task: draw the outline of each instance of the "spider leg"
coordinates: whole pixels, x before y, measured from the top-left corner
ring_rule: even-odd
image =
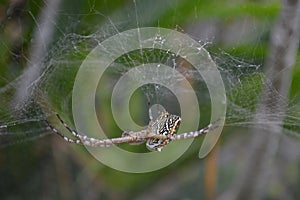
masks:
[[[60,116],[61,115],[56,114],[56,115],[59,120],[63,125],[74,137],[78,138],[77,140],[73,140],[77,142],[74,143],[77,143],[90,146],[101,147],[108,147],[115,143],[118,143],[118,141],[114,141],[111,139],[98,139],[79,134],[79,133],[72,129],[64,122]],[[60,133],[60,136],[61,134],[66,141],[66,139],[67,137]],[[73,139],[68,138],[68,140],[72,141]],[[80,141],[79,143],[78,140]],[[75,142],[70,142],[73,143]]]
[[[132,131],[124,131],[122,134],[122,138],[126,138],[126,142],[130,144],[137,144],[137,145],[147,141],[147,140],[151,139],[155,139],[164,140],[168,138],[167,136],[156,134],[149,133],[149,130],[147,129],[139,131],[136,132]],[[112,138],[115,139],[117,138]]]
[[[208,126],[204,128],[197,131],[189,132],[184,133],[175,135],[172,139],[175,140],[188,139],[197,137],[203,134],[205,134],[209,132],[211,130],[212,124],[209,124]]]
[[[78,139],[72,139],[66,136],[60,132],[46,120],[45,120],[49,128],[55,133],[61,137],[66,141],[70,143],[83,144],[83,145],[94,146],[103,147],[107,147],[111,146],[114,142],[118,142],[119,141],[114,141],[111,139],[106,139],[100,140],[102,139],[91,138],[84,135],[81,135],[74,130],[71,129],[62,119],[57,113],[56,115],[59,120],[63,125],[73,136],[77,138]]]
[[[137,132],[129,131],[125,131],[123,132],[121,137],[123,138],[130,137],[132,138],[132,141],[129,142],[129,144],[134,145],[138,145],[146,141],[145,136],[146,138],[147,133],[146,130],[144,130]]]
[[[187,139],[194,138],[207,133],[213,130],[218,127],[217,122],[221,120],[222,119],[219,119],[215,121],[204,128],[197,131],[189,132],[184,133],[172,136],[171,140],[176,140]]]
[[[62,123],[64,127],[71,133],[72,133],[73,136],[79,139],[82,139],[82,136],[76,132],[76,131],[71,129],[62,119],[59,114],[56,114],[57,117],[61,123],[61,125]]]
[[[76,140],[69,138],[60,132],[54,127],[46,120],[45,120],[49,128],[55,133],[61,137],[66,141],[70,143],[82,144],[82,141],[79,139],[74,139]]]
[[[73,136],[77,138],[78,139],[72,139],[66,136],[59,131],[52,125],[48,122],[50,121],[45,120],[48,126],[51,130],[62,138],[66,141],[70,143],[81,144],[94,147],[108,147],[114,144],[129,143],[140,143],[145,141],[150,138],[149,137],[146,133],[146,131],[135,132],[131,131],[127,131],[122,134],[122,137],[109,139],[98,139],[90,137],[83,135],[81,135],[74,130],[71,129],[61,118],[57,113],[56,117],[57,116],[59,120],[64,126]]]

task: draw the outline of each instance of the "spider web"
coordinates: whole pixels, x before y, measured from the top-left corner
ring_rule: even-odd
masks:
[[[199,19],[198,7],[194,5],[194,12],[190,18],[190,22],[183,27],[179,24],[185,24],[179,20],[181,13],[175,9],[184,3],[180,1],[175,4],[165,1],[156,4],[149,1],[132,1],[121,7],[109,8],[99,11],[97,2],[92,2],[87,12],[83,14],[72,11],[55,12],[55,20],[48,23],[54,30],[47,48],[44,55],[39,59],[38,65],[39,71],[36,77],[27,77],[25,72],[15,76],[13,81],[2,75],[0,76],[4,83],[0,90],[0,146],[6,146],[45,136],[49,133],[44,120],[56,113],[60,113],[66,120],[68,124],[72,124],[72,88],[78,69],[88,53],[103,41],[113,35],[129,29],[147,26],[166,27],[185,33],[201,43],[210,53],[218,68],[225,84],[228,101],[227,103],[226,126],[245,127],[258,127],[263,129],[267,123],[282,125],[284,135],[299,138],[300,131],[299,98],[295,92],[289,101],[281,99],[288,107],[285,113],[272,113],[270,117],[256,111],[262,87],[268,87],[265,91],[278,96],[276,91],[265,77],[262,68],[263,58],[254,54],[251,59],[243,58],[243,52],[237,57],[232,55],[239,51],[234,49],[224,50],[215,49],[214,44],[218,42],[218,37],[212,29],[218,26],[217,22],[213,21],[209,24],[202,23],[198,24],[193,22]],[[201,75],[184,59],[172,53],[153,48],[134,51],[126,54],[115,61],[106,71],[99,83],[96,102],[97,109],[111,111],[107,107],[114,86],[120,77],[135,66],[148,62],[165,64],[181,72],[191,84],[199,100],[199,107],[203,121],[199,122],[199,128],[206,125],[210,116],[210,99],[208,91]],[[138,124],[146,125],[148,121],[148,104],[163,104],[170,113],[179,114],[178,101],[174,98],[174,94],[162,85],[149,84],[138,89],[132,98],[131,110],[133,118]],[[259,30],[257,35],[249,42],[258,41],[263,37],[270,22],[259,23],[247,18],[242,23]],[[180,79],[172,74],[166,74],[166,79],[171,85]],[[27,14],[31,16],[36,26],[40,27],[38,18],[28,9]],[[165,12],[171,12],[175,18],[171,20],[162,20]],[[105,112],[105,116],[99,114],[99,121],[104,118],[112,119],[111,112]],[[26,98],[20,97],[20,87],[28,92]],[[31,68],[35,63],[29,58],[27,67]],[[152,11],[146,9],[149,5],[156,6]],[[106,133],[110,131],[112,126],[106,126]],[[114,131],[116,135],[108,135],[112,137],[118,137],[118,131]],[[284,118],[283,124],[275,119]],[[200,27],[205,30],[198,35]],[[191,91],[180,91],[183,95]],[[260,123],[252,121],[256,117]],[[230,38],[225,41],[232,42]],[[116,126],[114,130],[120,130]],[[257,44],[254,48],[259,48]]]

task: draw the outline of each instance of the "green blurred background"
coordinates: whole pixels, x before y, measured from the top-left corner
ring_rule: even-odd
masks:
[[[249,136],[248,123],[251,119],[256,102],[255,97],[261,89],[262,66],[268,50],[270,33],[281,7],[281,1],[233,0],[222,1],[210,0],[195,1],[179,0],[93,1],[67,0],[63,1],[17,0],[6,1],[2,0],[0,4],[0,96],[0,139],[1,143],[0,154],[0,199],[159,199],[229,199],[225,194],[233,189],[235,181],[242,173],[243,153],[247,153],[245,145]],[[198,152],[202,138],[198,138],[182,157],[170,165],[157,171],[143,174],[132,174],[120,172],[105,166],[92,157],[84,147],[68,144],[48,131],[43,120],[48,117],[59,126],[52,114],[59,112],[69,125],[73,125],[71,107],[72,87],[77,70],[87,54],[101,41],[119,32],[138,27],[146,26],[161,27],[174,29],[185,33],[204,44],[220,68],[226,71],[228,95],[230,102],[237,104],[241,102],[248,110],[235,113],[233,108],[229,108],[228,123],[215,150],[205,159],[198,159]],[[284,140],[293,140],[283,153],[278,153],[278,161],[287,164],[280,169],[279,178],[274,180],[266,190],[266,199],[300,199],[300,171],[299,136],[284,135]],[[148,120],[147,112],[148,100],[152,104],[166,102],[168,110],[178,114],[177,101],[166,100],[171,96],[161,89],[166,96],[158,96],[150,85],[136,92],[132,99],[130,111],[137,124],[146,125]],[[34,88],[36,92],[30,99],[37,102],[21,103],[21,108],[14,104],[14,95],[26,69],[31,65],[32,60],[37,60],[41,71],[36,79],[40,82]],[[99,85],[98,107],[100,123],[105,127],[106,131],[113,133],[112,137],[116,137],[122,132],[116,125],[111,114],[110,103],[111,86],[103,86]],[[293,73],[290,97],[289,117],[295,117],[286,126],[287,131],[291,130],[299,134],[299,111],[300,71],[298,58]],[[133,64],[124,57],[119,59],[102,81],[113,84],[127,69],[127,65],[140,63],[139,52],[132,52],[131,57],[136,59]],[[209,100],[205,86],[199,80],[194,82],[198,97],[204,99],[200,105],[202,120],[198,127],[203,127],[209,120]],[[37,36],[47,26],[50,34],[41,39],[45,48],[36,59],[32,54],[38,40]],[[123,149],[142,152],[147,150],[142,146],[134,146],[122,145]],[[145,54],[153,60],[164,60],[154,51],[150,51]]]

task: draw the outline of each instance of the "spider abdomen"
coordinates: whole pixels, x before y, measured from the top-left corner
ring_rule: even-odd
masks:
[[[162,135],[166,137],[168,139],[148,139],[146,145],[149,150],[154,151],[160,151],[170,142],[173,135],[175,134],[176,130],[180,124],[181,120],[181,118],[180,117],[176,115],[172,115],[167,112],[164,112],[153,122],[149,128],[149,131],[157,135]]]

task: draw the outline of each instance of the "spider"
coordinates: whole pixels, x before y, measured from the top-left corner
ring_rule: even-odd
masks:
[[[180,134],[175,134],[181,122],[181,118],[177,115],[171,114],[166,111],[162,111],[160,115],[155,119],[153,120],[152,114],[149,108],[149,116],[150,120],[149,124],[146,129],[137,132],[131,131],[124,131],[121,136],[122,137],[107,139],[98,139],[79,134],[78,132],[72,129],[63,121],[61,117],[57,113],[56,115],[59,120],[63,125],[76,139],[72,139],[66,136],[60,132],[52,125],[46,120],[49,128],[55,133],[61,137],[66,141],[70,143],[80,144],[95,147],[108,147],[114,144],[128,143],[131,144],[140,144],[146,141],[146,147],[151,151],[160,151],[168,144],[172,141],[175,140],[194,138],[206,133],[217,127],[210,124],[204,128],[197,131],[192,132],[188,132]]]

